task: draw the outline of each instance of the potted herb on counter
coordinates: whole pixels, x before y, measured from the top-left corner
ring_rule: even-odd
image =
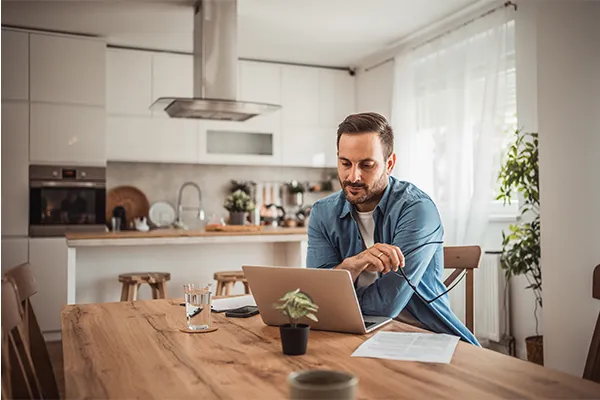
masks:
[[[304,201],[304,193],[306,190],[305,185],[297,181],[292,181],[285,184],[283,188],[284,190],[283,196],[284,198],[284,204],[291,207],[297,207],[302,205]]]
[[[275,308],[288,318],[289,322],[280,326],[280,334],[283,353],[287,355],[301,355],[306,353],[309,334],[310,326],[299,322],[301,318],[306,317],[316,322],[318,320],[314,313],[318,311],[318,306],[312,302],[311,298],[307,294],[300,291],[300,288],[286,293],[280,300],[281,304],[275,303]]]
[[[248,194],[243,191],[239,189],[230,195],[226,197],[224,204],[224,208],[228,210],[230,214],[230,219],[229,223],[232,225],[244,225],[246,220],[246,216],[248,212],[254,210],[255,206],[253,202],[250,198]]]

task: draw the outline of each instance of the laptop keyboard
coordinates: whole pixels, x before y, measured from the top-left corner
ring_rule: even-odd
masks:
[[[376,324],[376,322],[365,322],[365,328],[369,328],[371,326]]]

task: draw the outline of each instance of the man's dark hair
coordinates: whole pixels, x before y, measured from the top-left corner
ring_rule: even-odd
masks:
[[[377,113],[371,112],[364,113],[352,114],[346,117],[344,121],[338,126],[337,135],[337,147],[339,151],[339,143],[342,134],[355,134],[375,132],[379,134],[384,154],[385,160],[392,154],[394,147],[394,140],[392,128],[385,117]]]

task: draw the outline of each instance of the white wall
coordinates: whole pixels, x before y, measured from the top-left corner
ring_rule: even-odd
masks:
[[[518,12],[527,12],[530,19],[522,22],[535,24],[537,64],[537,109],[540,138],[540,174],[541,232],[544,315],[543,327],[545,366],[578,376],[582,374],[594,326],[600,310],[600,302],[592,298],[592,274],[594,266],[600,263],[600,182],[598,175],[600,168],[600,38],[600,3],[580,0],[545,0],[522,6]]]
[[[389,61],[366,71],[362,69],[358,71],[356,85],[356,108],[357,112],[366,112],[371,111],[380,113],[390,121],[391,117],[393,86],[394,61]]]

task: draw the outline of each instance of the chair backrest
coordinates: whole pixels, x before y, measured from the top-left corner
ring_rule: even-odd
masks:
[[[11,351],[10,334],[21,322],[21,316],[18,299],[13,286],[7,281],[3,282],[1,296],[2,300],[1,304],[2,310],[1,318],[2,336],[2,397],[9,399],[14,397],[12,391],[12,374],[21,372],[16,366],[11,365],[9,352]]]
[[[466,270],[465,299],[465,326],[474,334],[474,269],[478,268],[480,263],[482,251],[480,246],[473,245],[467,246],[444,246],[444,269],[455,269],[444,281],[444,285],[448,287]]]
[[[45,340],[40,328],[30,300],[31,296],[37,293],[37,284],[32,270],[30,264],[26,263],[17,266],[5,272],[5,277],[15,283],[24,312],[23,319],[26,338],[44,397],[53,399],[60,398],[56,379]]]
[[[590,346],[584,371],[583,378],[600,383],[600,313],[599,313]],[[592,297],[596,299],[600,300],[600,264],[594,268],[592,287]]]
[[[1,294],[2,300],[1,306],[2,312],[2,396],[8,398],[43,398],[42,393],[27,343],[22,331],[23,325],[22,315],[23,311],[18,296],[18,292],[14,282],[6,278],[2,278]]]
[[[594,270],[593,277],[592,292],[592,296],[596,299],[600,300],[600,265],[597,265]]]

